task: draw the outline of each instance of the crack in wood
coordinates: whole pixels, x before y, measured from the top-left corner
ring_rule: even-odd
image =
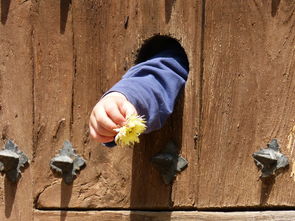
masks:
[[[60,136],[61,132],[61,131],[65,126],[66,119],[65,118],[61,118],[63,119],[59,120],[57,124],[55,129],[53,130],[55,131],[52,137],[53,139],[53,141],[57,141]]]
[[[42,190],[35,194],[37,195],[34,197],[33,204],[35,209],[39,209],[38,206],[39,200],[42,194],[49,188],[54,185],[55,185],[55,183],[51,183],[49,184],[44,186]]]

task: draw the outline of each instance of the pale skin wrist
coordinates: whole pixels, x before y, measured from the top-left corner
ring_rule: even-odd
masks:
[[[101,100],[107,97],[117,97],[122,99],[128,101],[128,100],[125,95],[119,92],[113,91],[115,92],[111,92],[107,94],[103,97],[102,96]]]

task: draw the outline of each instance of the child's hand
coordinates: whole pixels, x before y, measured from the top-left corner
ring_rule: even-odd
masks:
[[[113,130],[122,126],[123,126],[126,121],[126,117],[132,114],[137,114],[135,107],[130,103],[124,95],[118,92],[111,92],[101,99],[95,106],[91,114],[89,122],[90,132],[91,135],[96,141],[104,143],[110,142],[114,140],[114,136],[118,133]]]

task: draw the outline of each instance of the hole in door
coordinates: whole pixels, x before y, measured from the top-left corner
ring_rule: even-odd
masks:
[[[145,61],[149,59],[158,53],[162,51],[169,50],[173,50],[178,51],[181,56],[182,56],[185,63],[184,65],[188,68],[189,66],[188,58],[184,49],[181,45],[178,40],[169,36],[163,35],[156,35],[146,40],[141,47],[138,52],[137,55],[135,62],[137,64]]]

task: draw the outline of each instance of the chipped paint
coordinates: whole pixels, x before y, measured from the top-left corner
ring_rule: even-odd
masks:
[[[289,134],[288,137],[288,141],[287,148],[290,152],[290,158],[293,158],[293,152],[295,145],[295,124],[292,129],[291,129]],[[293,161],[292,164],[292,168],[290,176],[291,178],[292,176],[295,183],[295,165]]]
[[[289,134],[288,137],[288,142],[287,149],[292,151],[291,152],[290,154],[292,155],[294,148],[295,144],[294,140],[295,142],[295,124],[292,129],[291,129]]]
[[[291,178],[292,176],[295,183],[295,165],[293,162],[292,165],[292,170],[290,176]]]

